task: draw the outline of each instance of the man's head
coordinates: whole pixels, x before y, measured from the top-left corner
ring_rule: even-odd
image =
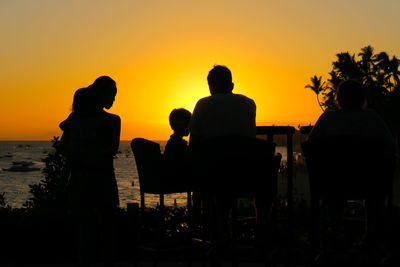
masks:
[[[188,127],[189,122],[191,118],[191,114],[188,110],[181,108],[179,109],[175,109],[170,113],[169,118],[170,125],[173,130],[174,130],[174,134],[181,136],[186,136],[189,134]]]
[[[350,108],[352,109],[363,108],[366,103],[366,97],[364,88],[361,83],[358,82],[354,80],[348,80],[340,83],[338,87],[336,97],[337,103],[339,106],[339,108]]]
[[[232,78],[231,71],[225,66],[219,65],[215,65],[210,71],[207,77],[209,87],[211,95],[221,93],[231,93],[233,89],[234,85],[232,82]]]

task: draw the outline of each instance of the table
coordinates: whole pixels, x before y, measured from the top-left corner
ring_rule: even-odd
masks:
[[[256,126],[257,135],[267,135],[267,141],[273,142],[274,136],[277,135],[286,135],[287,137],[287,179],[287,189],[288,211],[288,220],[289,240],[292,240],[293,230],[293,135],[295,132],[295,128],[291,126]]]

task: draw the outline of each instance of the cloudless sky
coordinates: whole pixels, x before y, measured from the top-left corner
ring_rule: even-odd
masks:
[[[209,95],[206,77],[213,64],[223,64],[231,69],[235,86],[234,92],[244,94],[254,99],[257,105],[257,125],[293,125],[314,123],[321,113],[314,92],[303,88],[315,74],[326,79],[336,54],[347,51],[357,54],[363,46],[372,45],[376,52],[385,51],[400,58],[400,41],[399,22],[400,1],[394,0],[324,0],[260,0],[202,1],[152,0],[142,1],[68,0],[1,0],[0,5],[0,140],[47,140],[60,133],[58,125],[71,111],[72,98],[76,89],[87,86],[100,75],[110,75],[117,83],[118,91],[114,105],[109,111],[121,116],[122,124],[121,140],[129,140],[135,137],[143,137],[151,139],[167,139],[171,133],[168,122],[169,112],[174,108],[184,107],[192,111],[197,99]]]

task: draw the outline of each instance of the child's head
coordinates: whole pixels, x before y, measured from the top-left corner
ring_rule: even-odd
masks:
[[[170,125],[173,130],[174,130],[174,134],[182,136],[186,136],[189,134],[188,127],[189,122],[191,118],[191,114],[188,110],[181,108],[179,109],[175,109],[170,113],[169,118]]]
[[[76,115],[81,116],[87,116],[95,114],[96,106],[95,100],[92,93],[89,89],[90,88],[81,88],[77,90],[76,91],[73,99],[72,110]]]

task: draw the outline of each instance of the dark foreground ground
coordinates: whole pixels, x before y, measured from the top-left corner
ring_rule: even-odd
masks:
[[[72,221],[66,216],[52,212],[37,212],[22,210],[7,210],[3,209],[0,215],[0,267],[57,266],[63,267],[76,266],[76,250],[75,245],[76,230]],[[294,216],[293,235],[289,244],[288,231],[285,219],[285,209],[281,208],[278,215],[278,228],[275,233],[276,239],[273,245],[277,252],[273,262],[280,266],[287,266],[289,262],[293,266],[311,266],[312,260],[310,245],[309,209],[301,203],[297,203]],[[328,236],[331,240],[328,247],[331,256],[328,261],[333,266],[378,266],[372,263],[370,253],[359,245],[364,231],[364,223],[361,207],[353,206],[348,209],[344,227],[337,230],[328,230]],[[128,212],[121,210],[117,217],[117,244],[116,267],[133,266],[135,246],[142,242],[137,240],[138,219],[136,210]],[[385,242],[378,258],[382,258],[387,255],[392,255],[384,266],[399,266],[400,250],[400,210],[395,208],[391,223],[386,223],[383,238]],[[185,211],[182,207],[168,210],[167,215],[167,227],[172,238],[173,237],[185,232]],[[247,209],[243,209],[242,215],[251,219],[241,219],[239,230],[242,234],[239,242],[246,243],[254,239],[254,213],[246,213]],[[173,258],[169,261],[161,260],[159,266],[187,266],[187,262],[179,257]],[[145,223],[148,229],[147,238],[151,238],[150,230],[157,221],[150,210]],[[152,257],[143,257],[138,267],[153,266]],[[263,264],[240,261],[239,266],[263,266]],[[201,266],[200,252],[191,266]],[[222,266],[231,266],[229,255],[224,258]],[[91,266],[103,266],[99,262]],[[290,254],[287,253],[290,246]]]
[[[48,267],[52,266],[59,267],[74,267],[77,265],[71,264],[40,264],[38,265],[19,265],[19,267]],[[158,266],[160,267],[187,266],[187,262],[160,262]],[[115,267],[132,267],[132,262],[119,262],[115,264]],[[253,267],[264,266],[263,264],[259,263],[241,263],[243,264],[239,264],[239,266],[246,266]],[[142,262],[137,266],[140,267],[149,267],[153,266],[153,262]],[[225,267],[232,266],[233,265],[229,262],[223,262],[221,267]],[[200,262],[193,262],[191,266],[194,267],[198,267],[202,266]],[[98,264],[94,264],[91,266],[96,267],[101,267],[104,265]],[[12,267],[15,265],[0,265],[0,266],[5,267]],[[294,267],[307,266],[305,265],[291,265]],[[283,264],[282,265],[278,264],[277,266],[287,266]]]

